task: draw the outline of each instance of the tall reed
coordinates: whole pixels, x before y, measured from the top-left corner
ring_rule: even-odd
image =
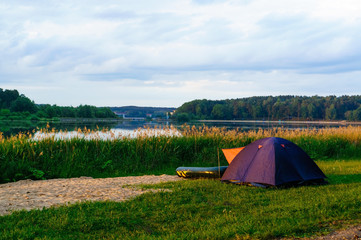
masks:
[[[91,131],[87,129],[78,129],[78,135],[68,138],[57,138],[55,134],[60,133],[54,129],[45,128],[36,133],[19,134],[11,137],[4,137],[0,132],[0,182],[6,182],[29,178],[34,179],[80,177],[78,176],[109,177],[148,174],[159,174],[163,173],[174,174],[174,169],[179,166],[214,166],[218,165],[217,151],[222,148],[230,148],[244,146],[260,138],[275,136],[285,138],[294,142],[302,148],[313,158],[317,160],[321,159],[340,158],[345,159],[361,157],[361,127],[345,127],[335,128],[291,130],[282,128],[277,128],[266,130],[262,129],[247,131],[240,129],[228,130],[223,128],[208,127],[204,126],[200,127],[185,125],[176,130],[172,128],[139,130],[137,137],[119,136],[113,136],[109,138],[104,138],[103,133],[114,134],[108,130]],[[49,135],[38,139],[33,137],[40,132]],[[225,158],[221,156],[221,165],[227,165]],[[154,130],[162,131],[162,135],[154,134]],[[177,130],[181,134],[174,134]]]

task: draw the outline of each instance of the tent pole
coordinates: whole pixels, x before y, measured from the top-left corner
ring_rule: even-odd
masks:
[[[220,170],[220,162],[219,153],[219,149],[217,146],[217,150],[218,162],[218,167],[219,177],[221,177]]]

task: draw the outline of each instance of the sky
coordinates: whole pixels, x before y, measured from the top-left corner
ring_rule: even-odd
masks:
[[[44,0],[0,0],[0,89],[16,89],[36,103],[63,106],[93,105],[98,106],[129,106],[179,107],[186,102],[198,99],[217,100],[261,96],[296,95],[300,96],[361,95],[361,0],[355,0],[198,0]]]

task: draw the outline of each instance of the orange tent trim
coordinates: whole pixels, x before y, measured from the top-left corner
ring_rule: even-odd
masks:
[[[234,158],[235,158],[238,153],[242,151],[245,147],[241,147],[241,148],[224,149],[222,149],[223,154],[225,155],[226,159],[228,162],[230,164]]]

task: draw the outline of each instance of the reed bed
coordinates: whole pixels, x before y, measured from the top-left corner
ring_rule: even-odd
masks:
[[[84,176],[101,177],[113,177],[131,175],[174,173],[175,168],[179,166],[206,166],[227,165],[226,161],[219,149],[244,146],[260,138],[275,136],[284,138],[294,142],[306,151],[314,160],[343,159],[356,159],[361,157],[361,127],[352,126],[336,128],[308,129],[291,130],[282,128],[275,128],[266,130],[262,129],[247,131],[240,129],[228,130],[224,128],[209,127],[203,126],[199,127],[184,125],[179,128],[172,127],[151,129],[139,129],[130,134],[117,134],[107,129],[100,129],[92,130],[84,128],[69,132],[47,128],[29,133],[21,133],[15,136],[5,137],[0,133],[0,183],[30,178],[35,179],[63,178]]]

